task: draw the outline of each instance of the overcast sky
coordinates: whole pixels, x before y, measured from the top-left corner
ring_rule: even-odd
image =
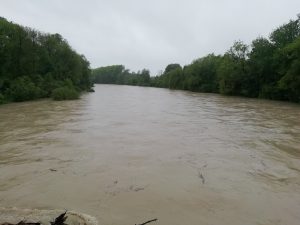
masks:
[[[188,64],[193,60],[212,52],[219,54],[224,52],[233,44],[234,40],[241,40],[248,44],[259,35],[266,36],[276,27],[295,18],[300,11],[300,0],[0,0],[0,16],[4,17],[11,21],[43,31],[53,33],[60,33],[78,53],[84,54],[91,63],[92,68],[115,64],[122,64],[130,69],[135,70],[146,68],[150,69],[153,75],[164,69],[167,64],[176,62],[183,65]]]

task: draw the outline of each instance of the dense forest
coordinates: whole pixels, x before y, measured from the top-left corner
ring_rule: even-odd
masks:
[[[58,34],[47,34],[25,27],[10,22],[5,19],[0,17],[0,103],[31,100],[39,98],[51,97],[57,100],[70,99],[78,99],[80,91],[91,90],[92,83],[91,81],[89,63],[84,56],[76,53],[62,36]]]
[[[137,73],[133,72],[131,72],[122,65],[113,65],[111,66],[101,67],[93,70],[92,73],[93,80],[95,83],[104,84],[119,84],[124,85],[145,86],[150,86],[150,82],[151,80],[150,75],[150,71],[146,69],[141,70],[143,71],[138,71]]]
[[[183,67],[176,63],[168,65],[162,74],[155,77],[150,77],[147,69],[137,73],[132,73],[123,66],[120,65],[98,68],[92,71],[93,77],[95,83],[137,85],[159,87],[174,89],[188,90],[198,92],[220,93],[226,95],[235,95],[248,97],[290,101],[295,102],[300,102],[300,17],[296,20],[292,20],[274,30],[268,38],[260,37],[252,41],[250,47],[241,41],[236,41],[230,49],[223,55],[210,54],[194,61],[190,64]]]

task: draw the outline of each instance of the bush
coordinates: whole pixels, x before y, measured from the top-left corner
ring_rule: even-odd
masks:
[[[6,93],[9,99],[12,101],[20,102],[29,100],[33,100],[38,98],[41,97],[42,93],[41,89],[34,84],[28,77],[21,77],[19,78],[18,78],[12,82],[8,90],[6,90]]]
[[[3,96],[0,92],[0,104],[2,104],[6,103],[6,101],[4,95]]]
[[[65,100],[71,100],[78,99],[79,97],[79,92],[77,92],[74,88],[65,86],[66,87],[60,87],[53,90],[51,96],[53,99],[58,101]]]

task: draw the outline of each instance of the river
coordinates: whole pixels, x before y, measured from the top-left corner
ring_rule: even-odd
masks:
[[[48,100],[9,104],[0,106],[0,207],[51,209],[55,208],[79,211],[95,216],[101,225],[131,225],[158,218],[157,225],[254,225],[299,225],[300,217],[300,105],[281,102],[178,91],[163,89],[107,85],[96,85],[95,93],[83,95],[80,100],[59,102]]]

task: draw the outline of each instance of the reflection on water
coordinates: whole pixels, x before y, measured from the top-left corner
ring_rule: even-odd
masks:
[[[95,93],[84,95],[81,100],[76,101],[56,102],[47,100],[6,105],[0,106],[0,207],[40,208],[47,209],[59,208],[80,211],[96,216],[101,224],[112,224],[116,225],[133,224],[155,218],[159,218],[159,224],[188,224],[192,225],[207,224],[281,224],[298,225],[300,220],[300,105],[277,102],[159,89],[122,86],[98,85]]]

